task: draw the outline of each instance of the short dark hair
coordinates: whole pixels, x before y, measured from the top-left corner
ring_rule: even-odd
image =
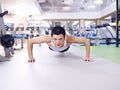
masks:
[[[66,34],[66,33],[64,28],[59,26],[55,26],[52,30],[51,32],[51,36],[55,35],[53,34],[60,35],[58,34],[63,34],[64,38]]]

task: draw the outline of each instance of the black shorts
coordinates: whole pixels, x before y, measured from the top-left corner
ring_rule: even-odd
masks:
[[[69,47],[64,50],[58,52],[62,52],[60,53],[65,52],[70,48],[70,47]],[[54,51],[54,50],[49,47],[50,50]]]

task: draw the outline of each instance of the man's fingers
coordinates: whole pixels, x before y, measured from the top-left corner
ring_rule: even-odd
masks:
[[[32,60],[28,60],[28,62],[32,62],[31,63],[36,61],[34,60],[36,59],[30,59]]]
[[[85,59],[85,61],[91,62],[95,61],[92,59]]]

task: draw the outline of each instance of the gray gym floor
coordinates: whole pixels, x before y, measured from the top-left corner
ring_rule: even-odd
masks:
[[[120,64],[117,64],[104,59],[94,55],[91,55],[94,60],[94,62],[85,62],[83,58],[85,54],[85,52],[80,50],[73,46],[65,53],[64,54],[56,52],[50,51],[47,47],[46,45],[42,44],[41,48],[39,45],[35,45],[34,50],[34,54],[36,59],[36,63],[28,63],[27,60],[27,51],[26,46],[24,49],[15,51],[15,55],[11,58],[10,57],[10,61],[4,62],[0,62],[0,90],[120,90]]]

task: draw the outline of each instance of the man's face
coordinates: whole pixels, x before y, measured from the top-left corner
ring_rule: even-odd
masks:
[[[53,35],[52,38],[52,42],[54,43],[55,47],[59,48],[63,46],[64,44],[64,38],[63,34],[58,34],[60,35]]]

